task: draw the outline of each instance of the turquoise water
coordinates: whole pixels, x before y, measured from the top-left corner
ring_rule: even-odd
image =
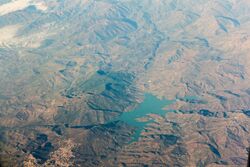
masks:
[[[138,118],[141,118],[146,116],[149,114],[156,114],[164,117],[167,111],[162,108],[172,103],[174,102],[169,100],[163,99],[159,99],[153,95],[147,93],[146,95],[145,93],[144,101],[137,106],[137,108],[129,112],[125,112],[119,117],[115,120],[119,120],[124,122],[131,126],[137,127],[136,128],[136,130],[134,134],[130,143],[137,141],[141,135],[142,130],[144,129],[146,125],[153,122],[155,120],[149,120],[145,122],[139,121]]]

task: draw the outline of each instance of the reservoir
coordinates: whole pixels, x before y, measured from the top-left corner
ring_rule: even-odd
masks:
[[[166,110],[163,110],[163,108],[170,104],[171,104],[175,101],[172,100],[172,101],[164,99],[159,99],[155,96],[151,94],[147,93],[144,95],[144,99],[143,102],[138,105],[134,110],[128,112],[124,112],[122,115],[115,119],[122,121],[131,126],[136,127],[136,130],[134,134],[130,143],[137,141],[141,135],[142,130],[150,123],[154,122],[154,120],[141,121],[137,120],[146,116],[149,114],[156,114],[164,117],[167,112]]]

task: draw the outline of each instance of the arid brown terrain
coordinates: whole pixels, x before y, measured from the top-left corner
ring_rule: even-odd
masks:
[[[161,166],[178,167],[193,167],[246,166],[250,142],[250,1],[242,0],[113,0],[0,0],[0,166],[17,166],[32,167],[59,166],[66,167],[70,166],[141,167]],[[146,92],[159,99],[167,99],[170,103],[163,107],[167,114],[157,114],[157,111],[149,111],[141,117],[137,116],[133,123],[147,122],[141,128],[138,139],[132,140],[138,132],[138,127],[132,126],[130,121],[118,120],[125,113],[135,111],[145,99]]]

